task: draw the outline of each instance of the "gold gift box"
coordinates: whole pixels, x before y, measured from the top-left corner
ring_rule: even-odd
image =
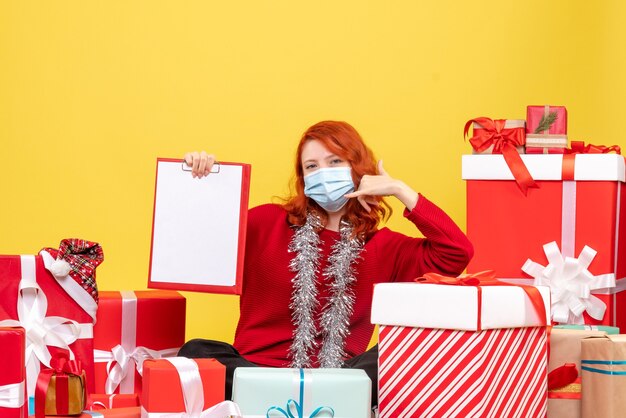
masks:
[[[45,410],[45,415],[55,416],[56,415],[80,415],[86,407],[85,371],[80,375],[69,374],[62,377],[55,375],[52,376],[46,393]],[[57,412],[57,383],[62,379],[67,379],[68,391],[68,412]]]

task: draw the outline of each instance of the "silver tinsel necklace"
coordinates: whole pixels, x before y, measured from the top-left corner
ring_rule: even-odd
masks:
[[[323,278],[329,288],[329,296],[324,306],[319,320],[322,342],[318,357],[320,367],[329,368],[337,368],[342,366],[345,355],[345,339],[349,333],[349,319],[353,312],[354,296],[351,285],[356,279],[354,275],[354,264],[363,248],[362,241],[352,236],[352,226],[347,222],[342,220],[339,228],[340,238],[332,247],[327,266],[322,273]],[[289,246],[289,251],[296,253],[289,266],[296,276],[292,279],[293,289],[290,307],[292,311],[292,322],[295,326],[293,342],[290,351],[292,359],[292,367],[301,368],[312,367],[311,357],[317,347],[315,339],[318,333],[315,323],[314,313],[319,304],[318,298],[317,281],[321,253],[318,231],[323,227],[320,218],[312,213],[308,213],[306,223],[298,228]]]

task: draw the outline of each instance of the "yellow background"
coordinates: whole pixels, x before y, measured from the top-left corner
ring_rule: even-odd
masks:
[[[567,105],[570,137],[598,144],[626,146],[623,137],[623,99],[626,95],[625,3],[618,1],[553,0],[505,1],[272,1],[4,1],[0,3],[0,254],[35,253],[43,246],[55,246],[64,237],[81,237],[102,243],[106,259],[97,272],[100,290],[144,289],[147,281],[156,157],[181,157],[185,151],[205,149],[215,153],[220,160],[252,163],[251,206],[287,194],[296,141],[307,127],[321,119],[349,120],[362,134],[392,176],[400,178],[441,206],[464,228],[465,224],[465,190],[460,175],[460,156],[472,150],[461,134],[465,121],[476,116],[524,119],[527,104]],[[188,300],[187,338],[200,337],[232,341],[238,315],[237,296],[184,293]],[[388,226],[408,234],[416,234],[394,201],[396,212]]]

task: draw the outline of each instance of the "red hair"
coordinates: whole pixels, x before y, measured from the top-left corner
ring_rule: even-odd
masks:
[[[304,225],[308,211],[313,211],[322,217],[324,224],[327,219],[326,212],[313,200],[304,195],[304,177],[301,159],[302,152],[305,142],[312,140],[319,140],[330,152],[350,163],[355,190],[359,187],[360,181],[363,175],[377,175],[377,163],[373,153],[367,146],[358,132],[349,123],[338,121],[323,121],[311,126],[303,135],[297,147],[295,163],[295,177],[293,186],[296,190],[283,206],[288,213],[288,221],[294,225]],[[374,200],[380,204],[371,207],[371,211],[367,212],[356,198],[350,199],[346,205],[346,212],[343,218],[352,224],[354,236],[365,239],[375,232],[380,221],[389,217],[392,211],[391,207],[383,200],[382,196],[370,196],[367,200]]]

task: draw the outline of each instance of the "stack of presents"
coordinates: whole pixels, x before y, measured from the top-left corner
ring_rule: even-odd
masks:
[[[467,233],[476,251],[465,275],[453,278],[431,273],[410,282],[377,284],[372,305],[372,322],[379,326],[379,417],[613,417],[626,415],[626,335],[618,334],[626,325],[626,217],[621,214],[626,207],[625,164],[618,147],[568,142],[566,108],[555,106],[528,106],[526,120],[472,119],[466,126],[474,152],[462,158],[462,174],[467,186]],[[0,417],[13,418],[76,415],[86,417],[301,417],[370,418],[370,380],[361,370],[238,368],[234,376],[233,401],[224,399],[225,367],[213,359],[187,359],[175,356],[185,337],[185,298],[170,290],[96,292],[94,271],[104,257],[98,243],[64,239],[59,249],[46,248],[35,256],[0,256]]]

